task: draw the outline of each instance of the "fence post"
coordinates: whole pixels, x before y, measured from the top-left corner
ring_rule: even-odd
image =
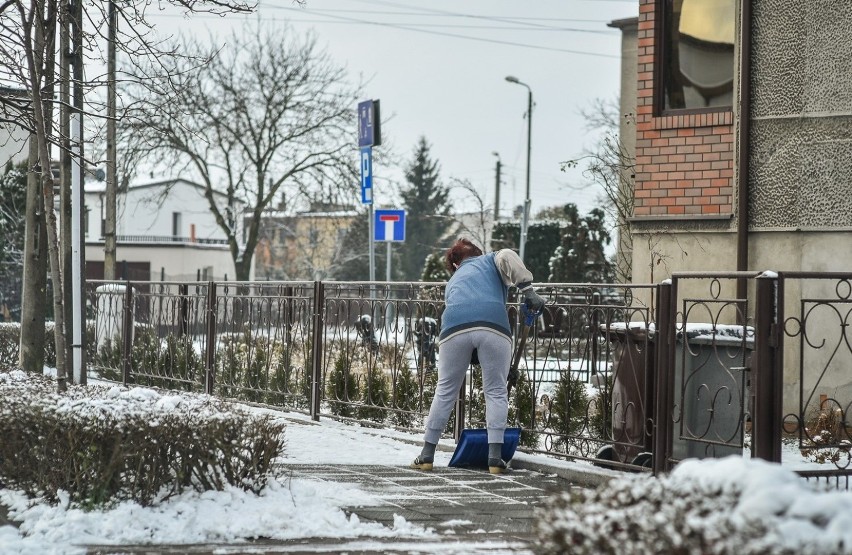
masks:
[[[753,378],[754,396],[754,409],[752,430],[754,446],[754,457],[773,462],[781,462],[782,406],[783,402],[781,357],[779,352],[781,348],[778,314],[778,277],[761,276],[756,279],[755,340],[753,359],[755,370]]]
[[[590,376],[596,375],[599,361],[599,336],[601,332],[600,327],[600,315],[598,309],[601,302],[599,292],[594,292],[591,298],[592,306],[591,308],[589,338],[591,342],[591,347]]]
[[[668,461],[672,446],[672,414],[674,391],[674,365],[675,327],[674,318],[675,308],[671,281],[667,280],[657,286],[656,331],[656,347],[655,360],[656,364],[654,422],[653,454],[652,458],[654,475],[660,475],[668,470]]]
[[[320,406],[322,393],[321,388],[321,377],[323,353],[324,323],[323,313],[324,307],[324,282],[315,280],[314,285],[313,312],[312,351],[311,389],[310,410],[310,415],[312,420],[319,421]]]
[[[211,280],[208,284],[207,306],[205,311],[207,320],[206,325],[206,354],[205,367],[206,371],[205,380],[205,392],[210,395],[213,395],[215,380],[215,353],[217,314],[217,300],[216,283]]]
[[[123,311],[122,334],[123,349],[122,358],[122,377],[123,385],[127,386],[130,381],[130,376],[132,367],[131,363],[133,334],[133,314],[132,307],[134,301],[132,291],[132,287],[129,281],[125,281],[125,290]]]
[[[188,284],[179,284],[178,288],[179,292],[179,307],[178,336],[183,339],[188,334],[188,313],[189,309],[188,288],[189,290]]]
[[[285,286],[282,291],[284,299],[283,324],[284,332],[283,336],[284,342],[284,350],[283,348],[285,375],[289,377],[285,388],[289,388],[290,374],[293,344],[292,339],[292,331],[295,311],[294,306],[294,288],[291,286]]]

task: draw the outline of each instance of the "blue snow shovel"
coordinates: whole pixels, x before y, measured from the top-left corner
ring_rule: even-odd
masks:
[[[463,429],[455,451],[449,464],[450,467],[488,467],[488,444],[487,429],[478,429]],[[542,311],[531,311],[522,302],[521,309],[523,317],[523,323],[517,347],[512,360],[507,383],[507,389],[510,394],[513,386],[517,384],[519,362],[522,357],[530,327],[534,324],[535,320]],[[501,457],[504,461],[510,461],[513,457],[519,443],[521,428],[506,428],[504,435]]]

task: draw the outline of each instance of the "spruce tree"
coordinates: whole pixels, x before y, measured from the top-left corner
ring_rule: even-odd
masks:
[[[442,251],[446,245],[438,244],[448,228],[449,205],[448,201],[449,189],[440,182],[438,162],[432,158],[430,152],[431,146],[422,136],[415,148],[413,158],[405,173],[406,183],[400,192],[403,206],[406,210],[406,241],[394,249],[399,252],[399,276],[404,280],[415,281],[421,278],[426,260],[431,254]]]

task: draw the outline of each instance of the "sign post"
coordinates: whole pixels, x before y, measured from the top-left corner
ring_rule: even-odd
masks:
[[[404,242],[405,238],[405,210],[392,209],[375,210],[375,231],[374,240],[377,242],[386,242],[387,248],[386,281],[391,282],[391,267],[392,253],[391,244],[394,242]]]
[[[372,154],[372,147],[381,145],[380,105],[379,100],[369,100],[358,103],[358,144],[360,149],[361,197],[362,204],[368,205],[369,280],[375,282],[375,263],[374,226]]]

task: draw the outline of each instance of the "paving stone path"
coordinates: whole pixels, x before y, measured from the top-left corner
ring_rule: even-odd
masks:
[[[532,470],[516,470],[500,475],[492,475],[484,470],[437,467],[431,472],[421,472],[404,467],[375,465],[353,466],[312,464],[308,465],[288,465],[293,477],[317,479],[355,485],[371,495],[371,504],[344,508],[348,514],[355,514],[364,521],[374,521],[393,528],[395,515],[401,516],[407,521],[435,531],[435,537],[424,539],[377,539],[373,538],[345,539],[317,538],[284,542],[258,541],[249,544],[227,545],[108,547],[91,546],[89,554],[172,554],[183,553],[195,555],[248,553],[286,554],[343,553],[350,555],[372,555],[383,554],[416,555],[437,553],[450,555],[473,554],[498,554],[531,555],[534,551],[534,521],[542,517],[536,510],[551,492],[577,486],[558,476]]]

